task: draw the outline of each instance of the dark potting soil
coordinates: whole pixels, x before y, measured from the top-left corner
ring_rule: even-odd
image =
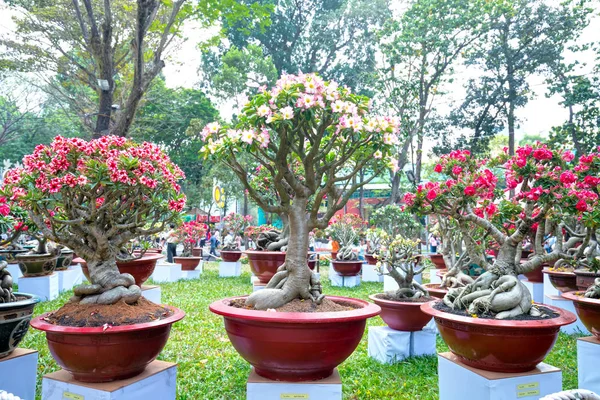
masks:
[[[425,303],[430,301],[436,299],[436,298],[428,296],[423,296],[419,298],[399,298],[393,294],[395,293],[393,292],[387,292],[385,293],[377,294],[376,297],[383,300],[395,301],[399,302],[414,303]]]
[[[166,318],[173,314],[172,310],[160,305],[153,303],[142,297],[135,303],[130,305],[122,301],[112,305],[68,303],[56,311],[48,315],[45,319],[45,321],[52,324],[61,326],[84,327],[101,327],[107,324],[111,326],[116,326],[146,323]]]
[[[309,313],[322,312],[336,312],[353,310],[358,308],[354,304],[341,301],[333,301],[325,298],[319,306],[309,300],[305,300],[295,299],[283,306],[276,309],[277,312],[305,312]],[[230,302],[230,306],[251,310],[255,309],[252,307],[245,306],[245,299],[236,299]]]
[[[530,320],[539,320],[550,319],[554,318],[559,317],[559,314],[555,312],[550,309],[543,306],[537,306],[537,307],[543,315],[548,315],[545,317],[540,317],[532,316],[528,314],[522,314],[518,316],[509,318],[505,318],[504,320],[521,320],[525,321]],[[434,304],[433,308],[440,311],[450,313],[456,315],[472,317],[466,310],[461,310],[453,309],[449,307],[441,301]],[[489,312],[487,313],[478,314],[478,318],[491,319],[495,318],[496,313]]]

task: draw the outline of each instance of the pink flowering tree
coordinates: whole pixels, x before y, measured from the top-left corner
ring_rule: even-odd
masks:
[[[116,264],[121,255],[121,248],[132,239],[161,232],[167,224],[177,220],[185,204],[185,198],[177,182],[184,177],[183,173],[156,145],[149,143],[137,144],[122,137],[106,136],[88,142],[78,138],[66,139],[59,136],[49,145],[38,145],[33,153],[23,158],[23,168],[8,170],[0,194],[26,209],[31,219],[46,238],[69,247],[87,261],[92,284],[75,287],[74,302],[112,304],[122,299],[129,303],[135,302],[141,295],[141,289],[135,285],[133,277],[128,274],[120,274]]]
[[[247,304],[258,309],[277,308],[297,298],[321,302],[320,284],[306,264],[309,232],[315,228],[324,229],[335,212],[341,209],[355,191],[369,182],[385,168],[397,166],[397,161],[391,157],[394,145],[398,144],[398,120],[394,118],[369,116],[369,98],[354,94],[347,88],[338,86],[335,82],[326,82],[314,74],[296,76],[284,74],[271,90],[264,89],[250,100],[243,110],[235,127],[223,127],[216,123],[209,124],[202,131],[201,135],[206,144],[203,150],[205,155],[218,158],[233,170],[256,203],[267,212],[288,215],[289,235],[285,263],[264,290],[254,293],[248,297]],[[261,165],[269,175],[270,187],[277,193],[278,203],[270,202],[271,194],[256,190],[250,182],[256,165]],[[362,169],[369,178],[358,182],[355,178]],[[249,165],[243,161],[242,154],[250,156],[255,165]],[[302,168],[295,168],[298,162]]]
[[[182,257],[192,257],[192,253],[193,249],[200,240],[205,237],[206,233],[206,225],[202,223],[195,221],[190,221],[182,224],[177,228],[176,232],[176,236],[177,242],[183,245]]]
[[[232,212],[223,218],[225,232],[232,232],[235,240],[235,236],[240,235],[252,221],[252,216],[248,215],[243,215]],[[228,243],[224,243],[222,250],[229,251],[241,251],[236,241],[234,240]]]
[[[441,158],[434,170],[448,177],[445,181],[430,182],[417,188],[416,193],[407,193],[404,199],[408,210],[422,214],[436,214],[454,219],[465,237],[469,236],[469,223],[479,227],[499,245],[499,253],[493,265],[489,265],[481,253],[473,250],[469,253],[478,264],[487,266],[487,271],[470,284],[450,290],[444,301],[450,308],[467,309],[472,315],[491,310],[500,319],[528,313],[535,314],[539,312],[532,304],[528,289],[518,280],[517,276],[562,258],[574,258],[573,254],[569,252],[582,237],[581,232],[570,228],[564,222],[567,216],[578,215],[593,208],[597,201],[598,195],[582,185],[576,174],[577,168],[570,152],[554,151],[539,143],[517,149],[514,157],[505,154],[493,160],[476,159],[467,151],[455,151]],[[523,238],[533,233],[535,254],[522,264],[519,261]],[[507,190],[515,190],[516,194],[511,200],[498,186],[498,180],[490,168],[496,166],[503,167]],[[555,249],[550,253],[546,253],[543,247],[544,235],[548,232],[553,232],[557,239]],[[568,230],[572,236],[567,240],[563,240],[563,230]],[[467,251],[474,245],[474,241],[465,240]]]

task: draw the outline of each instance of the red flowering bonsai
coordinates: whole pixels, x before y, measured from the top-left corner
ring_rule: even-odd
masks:
[[[133,239],[160,232],[171,222],[177,220],[185,204],[185,198],[177,182],[185,175],[156,145],[149,143],[137,144],[122,137],[106,136],[89,142],[78,138],[67,139],[59,136],[49,145],[38,145],[32,155],[24,156],[23,167],[8,170],[0,194],[26,209],[30,218],[46,238],[69,247],[86,260],[92,284],[76,286],[73,301],[84,303],[114,304],[122,299],[129,303],[135,303],[141,295],[141,291],[130,274],[120,274],[115,261],[120,258],[120,248]]]
[[[6,197],[0,195],[0,234],[7,234],[6,239],[0,239],[0,246],[5,246],[17,240],[22,232],[26,232],[27,228],[20,220],[24,217],[23,212],[19,207],[12,206],[6,201]],[[16,298],[13,292],[13,279],[7,268],[8,264],[5,260],[0,260],[0,303],[16,302]]]
[[[502,155],[493,160],[476,159],[467,151],[455,151],[441,158],[434,170],[447,176],[445,181],[431,182],[418,187],[415,193],[407,193],[404,199],[408,210],[422,214],[435,214],[453,218],[463,230],[472,224],[480,228],[498,243],[499,253],[493,265],[489,265],[482,253],[472,249],[473,241],[465,241],[470,258],[488,270],[472,283],[449,291],[444,301],[449,307],[468,310],[471,315],[491,311],[499,319],[514,317],[524,313],[539,314],[538,310],[532,306],[529,290],[516,278],[520,274],[529,272],[545,263],[551,263],[561,258],[574,258],[574,254],[567,252],[582,240],[582,233],[564,223],[566,217],[591,210],[597,202],[598,196],[578,178],[573,154],[567,151],[550,150],[546,145],[538,144],[517,149],[515,156]],[[522,240],[533,231],[534,235],[535,254],[523,263],[519,263]],[[498,185],[498,179],[491,170],[492,166],[503,168],[507,191],[513,189],[517,194],[510,199]],[[546,253],[543,248],[544,234],[552,231],[556,237],[556,246],[552,252]],[[563,240],[563,230],[567,230],[571,236],[568,240]]]
[[[252,220],[252,216],[248,215],[243,215],[232,212],[223,218],[225,232],[229,233],[233,233],[234,239],[236,235],[241,235]],[[224,238],[224,244],[221,250],[228,251],[241,251],[235,240],[228,242]]]
[[[200,240],[206,236],[206,225],[202,223],[195,221],[190,221],[182,224],[177,228],[176,232],[177,242],[182,243],[183,245],[182,257],[192,257],[192,253],[193,249],[197,244]]]

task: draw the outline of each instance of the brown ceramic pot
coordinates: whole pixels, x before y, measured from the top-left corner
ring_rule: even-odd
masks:
[[[378,298],[379,294],[369,295],[369,299],[382,308],[380,315],[383,320],[391,329],[408,332],[419,331],[432,319],[431,315],[424,313],[421,309],[421,305],[426,302],[406,302],[389,300]]]
[[[432,283],[428,283],[423,285],[428,291],[431,296],[441,299],[443,299],[446,294],[447,294],[448,290],[440,287],[440,284]]]
[[[175,263],[180,264],[181,264],[182,268],[182,270],[188,271],[192,271],[196,269],[202,259],[201,257],[174,257],[173,259]]]
[[[223,261],[228,262],[236,262],[241,258],[242,252],[240,251],[222,251],[221,250],[220,255]]]
[[[573,301],[577,315],[588,330],[591,333],[599,339],[600,339],[600,300],[598,299],[587,298],[583,296],[584,292],[573,291],[573,292],[562,293],[562,297]]]
[[[429,256],[436,269],[446,269],[445,260],[444,262],[443,255],[439,254],[431,254]]]
[[[577,269],[573,271],[576,276],[576,285],[578,290],[582,291],[586,291],[589,287],[593,285],[596,278],[600,277],[600,273],[593,272],[585,269]]]
[[[332,260],[332,264],[333,268],[339,275],[344,276],[355,276],[360,274],[362,266],[362,261],[342,261]]]
[[[562,293],[564,293],[577,290],[578,288],[576,282],[576,276],[574,272],[570,272],[554,271],[549,268],[543,269],[543,273],[548,275],[550,281],[554,287]]]
[[[376,265],[377,263],[377,259],[374,255],[370,254],[365,254],[365,258],[368,264],[371,265]]]

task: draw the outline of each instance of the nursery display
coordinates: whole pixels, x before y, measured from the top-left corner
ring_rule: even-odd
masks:
[[[177,242],[183,244],[183,250],[181,255],[173,258],[175,263],[181,264],[182,270],[191,271],[195,270],[202,260],[202,256],[193,256],[193,248],[206,234],[205,224],[195,221],[190,221],[182,224],[176,229]]]
[[[284,264],[286,255],[285,251],[278,251],[286,246],[287,239],[280,240],[281,232],[271,225],[262,225],[260,226],[247,226],[244,232],[245,236],[251,239],[255,246],[255,250],[247,250],[244,252],[248,258],[250,268],[253,274],[258,277],[261,283],[268,283],[272,277],[276,274],[279,267]]]
[[[252,220],[251,215],[246,215],[246,216],[232,212],[223,218],[224,226],[224,230],[227,234],[224,239],[223,246],[220,252],[220,255],[224,262],[237,262],[241,257],[242,253],[238,243],[235,239],[236,237],[241,235]]]
[[[358,255],[353,247],[358,244],[360,234],[364,228],[365,222],[358,216],[354,214],[344,214],[340,216],[334,216],[331,220],[326,230],[326,234],[341,245],[337,253],[335,258],[331,260],[333,268],[340,276],[355,276],[360,274],[363,262],[358,259]]]
[[[224,316],[226,329],[236,350],[263,376],[288,380],[307,380],[325,377],[356,348],[364,330],[366,319],[379,313],[379,306],[348,298],[324,297],[319,279],[308,267],[306,261],[309,242],[309,232],[316,228],[324,229],[337,211],[341,210],[355,191],[368,183],[387,166],[397,168],[397,160],[390,157],[394,145],[398,143],[398,119],[384,117],[370,117],[367,113],[370,100],[332,82],[325,82],[315,74],[299,75],[283,75],[272,90],[263,89],[248,102],[239,117],[239,124],[233,128],[225,128],[216,123],[209,124],[200,133],[206,144],[203,150],[206,155],[216,156],[234,171],[250,195],[264,211],[287,215],[289,234],[284,262],[265,288],[242,299],[234,298],[219,300],[211,304],[211,311]],[[271,185],[278,194],[278,203],[270,202],[247,181],[251,167],[239,158],[240,153],[248,154],[268,172]],[[354,179],[360,170],[369,167],[374,173],[363,180]],[[296,163],[301,163],[302,168],[290,168]],[[347,189],[343,192],[338,189],[338,184]],[[337,356],[330,355],[327,349],[336,352]],[[269,321],[269,327],[260,326]],[[354,166],[348,170],[349,161]]]
[[[421,215],[435,213],[441,217],[450,217],[468,234],[469,223],[479,227],[499,245],[498,255],[493,265],[489,265],[488,259],[467,240],[465,244],[469,259],[487,270],[472,282],[461,287],[451,288],[441,302],[423,305],[422,309],[434,317],[442,336],[452,352],[468,365],[489,370],[510,372],[531,370],[545,357],[555,342],[560,326],[574,322],[576,318],[572,313],[553,307],[532,304],[531,294],[517,276],[563,257],[569,257],[568,250],[581,240],[580,236],[564,222],[563,217],[579,214],[592,206],[594,197],[590,191],[577,185],[577,178],[574,173],[573,154],[567,151],[551,150],[544,145],[538,144],[518,148],[514,157],[503,154],[489,161],[477,159],[467,151],[454,151],[441,158],[435,169],[446,176],[445,181],[428,183],[405,195],[407,210],[416,212]],[[535,251],[526,262],[520,263],[520,252],[523,240],[531,231],[535,232]],[[491,169],[497,166],[504,166],[507,189],[517,192],[513,197],[505,197],[497,185],[498,179]],[[548,231],[553,232],[557,239],[554,249],[548,254],[542,247],[544,234]],[[570,231],[572,237],[563,241],[563,229]]]
[[[32,155],[24,156],[23,167],[9,170],[0,189],[2,194],[27,210],[29,216],[45,237],[70,248],[86,261],[91,283],[75,287],[73,296],[68,303],[56,311],[39,316],[31,322],[32,327],[45,331],[50,350],[57,363],[79,380],[93,382],[121,379],[139,374],[155,359],[167,341],[171,325],[185,316],[182,311],[170,306],[156,305],[141,297],[141,289],[130,274],[120,273],[117,264],[122,248],[133,239],[161,232],[170,223],[178,219],[185,204],[185,197],[181,192],[177,181],[183,178],[183,173],[157,146],[150,143],[137,144],[122,137],[106,136],[88,142],[78,138],[65,138],[58,136],[48,145],[38,145]]]

